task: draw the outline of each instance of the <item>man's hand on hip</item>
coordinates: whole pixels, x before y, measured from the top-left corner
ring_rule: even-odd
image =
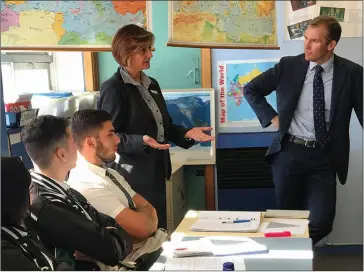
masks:
[[[271,122],[276,129],[279,129],[279,120],[278,115],[274,117],[271,121]]]

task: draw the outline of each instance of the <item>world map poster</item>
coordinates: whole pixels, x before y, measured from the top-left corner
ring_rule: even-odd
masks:
[[[267,0],[263,1],[169,1],[169,43],[175,45],[196,46],[203,46],[212,47],[216,46],[223,47],[234,47],[238,48],[251,47],[277,47],[277,34],[275,1]]]
[[[106,47],[110,47],[113,37],[118,29],[127,24],[137,24],[146,28],[148,27],[148,9],[147,1],[70,1],[58,1],[54,0],[50,1],[15,1],[1,0],[1,46],[22,47],[20,46],[43,47]]]
[[[217,68],[218,82],[218,112],[219,128],[228,127],[260,127],[260,123],[254,112],[244,97],[243,90],[247,83],[249,83],[252,79],[273,67],[280,61],[278,60],[250,60],[248,61],[232,61],[218,62]],[[277,111],[276,93],[275,91],[266,97],[269,104]]]

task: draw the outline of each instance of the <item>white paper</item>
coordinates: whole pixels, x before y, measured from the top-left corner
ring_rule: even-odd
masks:
[[[198,214],[198,218],[200,219],[204,219],[229,220],[254,220],[259,221],[261,217],[261,212],[251,212],[231,211],[200,211]]]
[[[189,241],[171,242],[167,242],[163,244],[163,249],[167,251],[172,251],[174,257],[189,257],[205,255],[213,255],[213,253],[212,249],[213,245],[209,240],[205,239],[198,239],[196,240]]]
[[[245,265],[244,258],[239,256],[239,257],[236,256],[232,257],[204,257],[182,258],[168,258],[165,268],[166,271],[173,270],[214,270],[223,271],[223,264],[226,262],[233,262],[235,270],[238,271],[246,270]]]
[[[223,221],[218,219],[216,220],[202,219],[198,219],[190,228],[191,231],[222,232],[255,232],[259,229],[260,221],[251,220],[250,222],[243,223],[227,224],[223,223]]]
[[[200,211],[198,215],[198,220],[190,227],[190,231],[223,232],[255,232],[259,229],[261,214],[261,212],[246,212],[224,211]],[[228,221],[232,221],[235,220],[250,220],[250,222],[240,223],[223,223]]]
[[[264,232],[262,233],[271,232],[275,232],[290,231],[291,233],[292,234],[301,235],[305,233],[308,226],[308,220],[304,219],[279,219],[273,218],[268,222],[264,222],[260,225],[259,232]]]
[[[342,28],[342,37],[362,37],[362,1],[320,1],[292,0],[290,1],[285,1],[285,40],[302,40],[305,31],[310,20],[320,15],[333,16],[337,18]]]
[[[203,240],[208,240],[212,245],[211,249],[214,256],[242,255],[259,254],[263,254],[268,253],[267,247],[263,245],[258,243],[250,238],[246,237],[218,236],[211,236],[200,239]]]

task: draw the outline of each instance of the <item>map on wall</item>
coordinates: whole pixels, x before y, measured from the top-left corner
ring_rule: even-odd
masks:
[[[244,97],[243,90],[245,85],[251,81],[254,78],[267,70],[279,62],[279,60],[252,60],[248,61],[231,61],[219,62],[217,66],[218,68],[218,84],[219,88],[218,93],[219,123],[219,127],[261,127],[258,119],[254,112]],[[265,98],[274,109],[277,109],[276,95],[275,91]]]
[[[127,24],[137,24],[146,28],[148,27],[148,6],[147,1],[67,1],[60,0],[56,1],[7,1],[1,0],[1,46],[14,47],[22,47],[26,46],[35,47],[51,47],[110,48],[111,43],[114,35],[118,29]]]
[[[276,11],[275,6],[275,1],[269,0],[263,1],[169,1],[169,44],[175,45],[219,47],[235,47],[239,48],[250,47],[277,47]]]
[[[214,89],[187,89],[185,90],[163,90],[163,96],[166,102],[168,112],[172,119],[173,124],[185,127],[185,128],[202,127],[213,127],[215,130]],[[171,159],[173,163],[182,163],[187,164],[192,161],[197,162],[203,160],[203,162],[207,164],[215,162],[215,142],[196,142],[194,146],[186,150],[175,145],[175,143],[171,142],[171,150],[170,148]],[[215,137],[215,132],[214,130],[210,133]]]

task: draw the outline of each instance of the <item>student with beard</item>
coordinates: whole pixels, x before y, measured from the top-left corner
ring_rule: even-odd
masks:
[[[73,251],[77,270],[87,270],[110,269],[120,263],[130,251],[130,237],[117,224],[113,218],[100,213],[78,192],[69,187],[65,180],[70,170],[76,165],[77,155],[77,148],[69,128],[68,120],[60,117],[45,115],[34,119],[22,129],[21,136],[27,152],[36,168],[31,171],[32,182],[31,189],[31,205],[30,210],[34,228],[39,232],[40,239],[50,252],[57,254],[59,248]]]
[[[117,222],[128,234],[134,238],[134,248],[136,252],[143,245],[142,253],[136,255],[125,258],[134,262],[141,254],[154,252],[160,248],[162,242],[166,241],[167,235],[163,235],[159,229],[157,232],[158,220],[155,208],[139,194],[135,192],[120,174],[113,169],[105,167],[105,163],[111,162],[115,160],[118,146],[120,139],[116,134],[112,123],[110,114],[102,110],[85,109],[77,111],[72,118],[71,125],[71,129],[78,147],[79,153],[76,167],[71,170],[68,182],[70,186],[83,194],[92,205],[100,211],[114,218]]]

